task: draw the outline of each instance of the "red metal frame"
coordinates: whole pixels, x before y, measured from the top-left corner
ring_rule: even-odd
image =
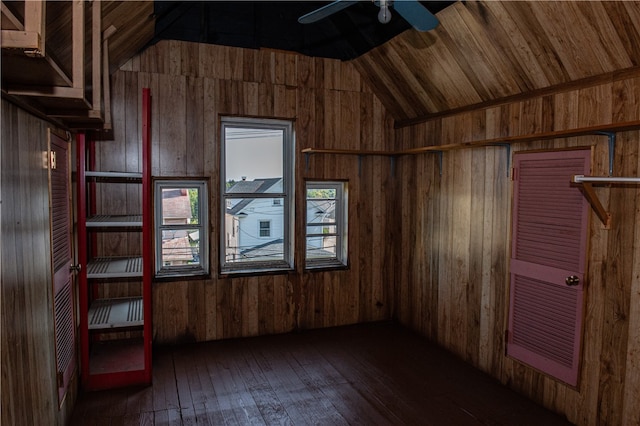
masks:
[[[150,89],[144,87],[142,94],[142,209],[143,220],[142,235],[143,274],[142,281],[143,311],[143,369],[91,374],[90,363],[90,349],[91,345],[88,320],[88,315],[90,295],[86,267],[90,254],[95,254],[96,248],[95,239],[89,240],[86,228],[86,215],[96,213],[95,184],[91,182],[89,188],[86,180],[87,160],[91,171],[95,166],[95,151],[94,142],[83,133],[77,134],[77,194],[78,204],[77,208],[78,262],[82,267],[78,275],[80,322],[80,368],[83,387],[88,390],[95,390],[152,383],[152,296],[153,256],[153,239],[152,216],[153,212],[151,188],[151,100]]]
[[[145,364],[144,383],[151,383],[152,347],[152,289],[151,284],[153,273],[153,237],[152,220],[153,210],[151,194],[151,97],[149,88],[143,88],[142,95],[142,131],[143,179],[142,177],[143,191],[142,198],[143,204],[142,208],[143,216],[143,304],[144,328],[143,332],[145,359]]]
[[[76,161],[77,179],[77,213],[78,264],[81,266],[78,275],[78,288],[80,320],[80,332],[79,334],[81,347],[80,354],[80,369],[83,382],[89,375],[89,343],[88,320],[89,298],[86,266],[88,261],[86,221],[87,214],[86,183],[85,173],[86,169],[86,135],[80,132],[76,137],[77,163]]]

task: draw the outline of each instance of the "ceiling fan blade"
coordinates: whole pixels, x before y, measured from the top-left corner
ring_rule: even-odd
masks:
[[[298,22],[302,24],[306,24],[315,22],[327,17],[354,4],[358,2],[357,0],[338,0],[331,3],[311,12],[304,15],[298,18]]]
[[[393,4],[393,8],[410,24],[418,31],[428,31],[433,29],[439,25],[438,19],[428,10],[416,0],[395,0]]]

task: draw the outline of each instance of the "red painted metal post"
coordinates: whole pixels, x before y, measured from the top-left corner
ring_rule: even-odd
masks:
[[[153,264],[154,260],[152,219],[153,211],[152,201],[151,162],[151,96],[149,88],[143,88],[142,97],[142,153],[143,159],[142,163],[143,187],[142,191],[143,205],[142,209],[143,217],[143,309],[144,325],[143,334],[145,358],[145,381],[151,383],[152,349],[152,291],[151,284],[154,271]]]
[[[77,176],[77,227],[78,249],[78,263],[80,267],[78,274],[78,287],[80,322],[80,341],[81,345],[80,362],[80,369],[82,380],[85,386],[89,376],[89,342],[88,317],[89,297],[87,275],[87,264],[88,260],[87,251],[87,242],[86,221],[87,209],[85,172],[86,168],[86,135],[80,132],[76,137],[76,154],[77,160],[76,164]]]

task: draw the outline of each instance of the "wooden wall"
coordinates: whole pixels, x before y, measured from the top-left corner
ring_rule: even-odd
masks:
[[[579,389],[572,389],[506,357],[504,337],[507,318],[512,183],[507,176],[507,150],[503,146],[444,152],[441,177],[436,154],[430,153],[401,159],[396,191],[402,194],[397,210],[402,212],[400,255],[396,270],[396,310],[401,321],[527,396],[553,410],[565,414],[570,421],[583,425],[606,424],[640,425],[640,187],[636,185],[596,188],[604,205],[611,211],[613,224],[610,230],[605,230],[596,216],[591,215],[581,375]],[[404,148],[465,142],[578,128],[640,119],[640,75],[612,80],[605,83],[445,117],[397,130],[396,143]],[[593,175],[608,175],[608,140],[606,136],[581,136],[570,138],[512,144],[512,151],[594,146]],[[614,176],[640,176],[640,131],[618,132],[614,163]]]
[[[112,78],[114,135],[99,143],[98,158],[104,167],[114,167],[114,163],[125,164],[128,171],[140,170],[139,139],[140,94],[143,87],[150,87],[152,98],[152,174],[157,177],[202,176],[210,179],[211,278],[153,283],[154,342],[161,343],[199,341],[286,332],[294,330],[390,319],[393,303],[391,285],[397,254],[387,242],[391,240],[397,218],[390,161],[383,158],[364,158],[359,166],[357,157],[314,155],[307,163],[300,151],[305,148],[385,149],[385,142],[393,139],[393,122],[377,99],[362,83],[358,73],[350,64],[275,51],[244,49],[165,40],[148,49],[124,65]],[[303,203],[297,202],[296,237],[296,271],[287,274],[226,278],[218,277],[219,171],[219,118],[223,115],[241,115],[295,120],[296,155],[295,170],[297,199],[302,200],[304,179],[348,179],[349,186],[349,270],[303,273],[302,265],[304,246]],[[127,200],[127,193],[121,193],[114,201]],[[113,253],[121,249],[118,244],[112,244]]]
[[[1,244],[0,257],[1,284],[0,295],[1,325],[1,423],[8,425],[65,425],[75,404],[76,383],[72,385],[71,391],[60,410],[58,408],[52,303],[52,285],[50,235],[48,175],[43,156],[47,150],[47,124],[2,99],[2,137],[0,158],[1,162],[0,237]]]

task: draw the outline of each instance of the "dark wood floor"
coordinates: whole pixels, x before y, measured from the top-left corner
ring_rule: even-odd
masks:
[[[153,386],[80,394],[72,421],[72,425],[243,425],[247,424],[336,425],[561,425],[567,422],[502,386],[498,382],[461,362],[404,328],[389,324],[369,324],[283,335],[194,344],[154,350]]]

